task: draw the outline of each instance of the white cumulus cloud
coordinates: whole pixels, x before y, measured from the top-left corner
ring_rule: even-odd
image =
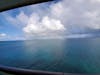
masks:
[[[44,18],[39,22],[39,20],[37,20],[34,22],[32,23],[30,20],[30,23],[26,25],[27,26],[23,28],[23,31],[28,34],[34,35],[43,36],[47,37],[48,35],[51,36],[59,36],[62,31],[66,30],[64,26],[61,22],[60,20],[53,19],[48,17],[47,15],[46,17],[42,17]],[[34,19],[30,19],[33,20],[34,21]],[[59,32],[60,30],[60,34]]]

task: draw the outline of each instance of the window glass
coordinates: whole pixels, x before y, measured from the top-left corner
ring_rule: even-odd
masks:
[[[0,64],[8,66],[31,69],[34,70],[38,70],[54,72],[75,73],[100,73],[100,22],[100,0],[54,0],[56,1],[26,6],[6,11],[0,13],[0,61],[1,59]]]

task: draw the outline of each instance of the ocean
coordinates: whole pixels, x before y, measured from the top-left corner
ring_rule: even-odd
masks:
[[[100,38],[76,38],[74,39],[39,39],[23,41],[1,41],[0,44],[0,65],[2,65],[14,67],[27,69],[38,70],[45,71],[56,72],[73,73],[100,73]]]

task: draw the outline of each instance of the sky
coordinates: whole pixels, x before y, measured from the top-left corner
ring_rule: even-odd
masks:
[[[26,6],[19,8],[18,8],[3,12],[0,13],[0,41],[7,40],[26,40],[40,38],[72,38],[87,37],[91,37],[96,36],[96,37],[100,36],[100,0],[55,0],[57,1],[43,3],[32,5]]]

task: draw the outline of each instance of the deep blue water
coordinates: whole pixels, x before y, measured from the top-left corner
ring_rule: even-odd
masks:
[[[88,39],[84,38],[85,39],[49,39],[39,40],[21,41],[1,41],[0,44],[0,64],[3,65],[15,67],[36,70],[50,71],[57,72],[74,73],[100,73],[100,38],[92,38]]]

